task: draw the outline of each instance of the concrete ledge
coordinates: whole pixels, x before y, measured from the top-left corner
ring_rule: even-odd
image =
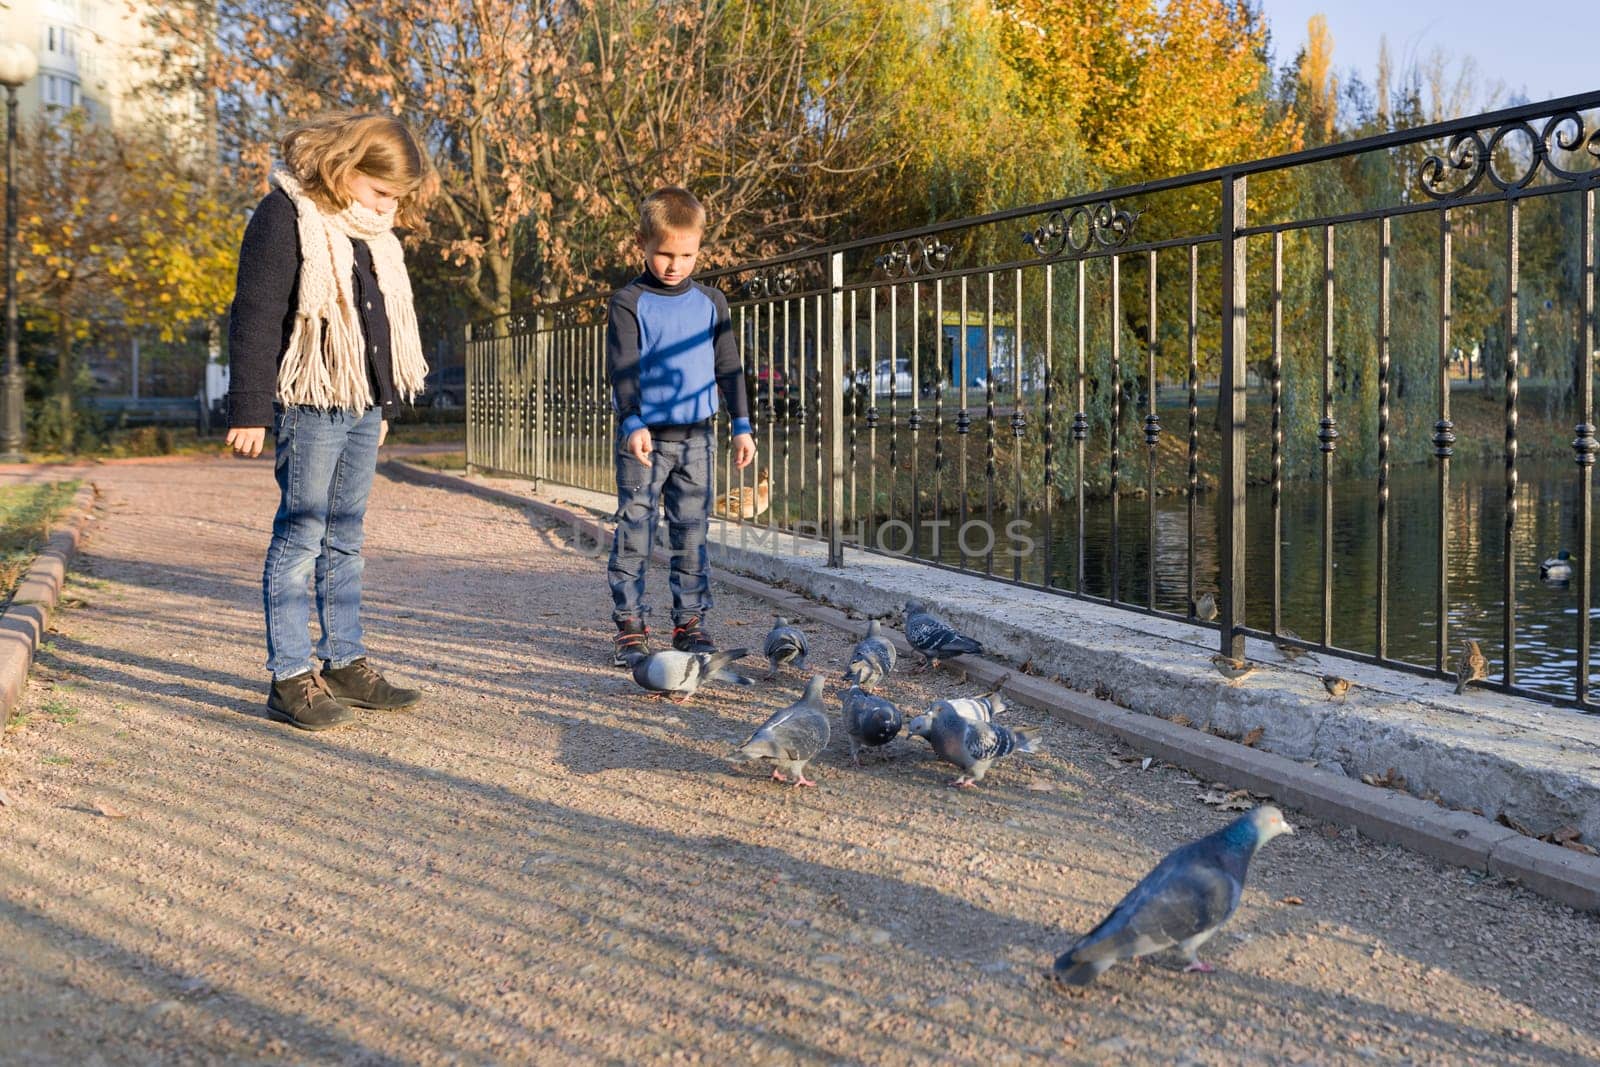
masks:
[[[1269,795],[1282,804],[1446,862],[1518,880],[1529,889],[1581,910],[1600,912],[1600,859],[1531,838],[1470,812],[1450,809],[1401,791],[1366,785],[1340,770],[1320,769],[1283,754],[1251,747],[1077,691],[1074,687],[985,659],[966,659],[951,668],[1000,687],[1011,700],[1062,718],[1205,777]],[[842,572],[819,567],[820,547],[801,542],[785,553],[755,553],[728,543],[715,546],[719,582],[769,602],[788,615],[858,633],[862,624],[837,608],[772,583],[785,582],[864,614],[890,614],[911,591],[935,603],[951,620],[1020,664],[1048,650],[1050,641],[1071,641],[1089,649],[1106,640],[1114,659],[1130,628],[1120,620],[1074,618],[1070,636],[1063,633],[1061,614],[1079,615],[1097,606],[878,557],[856,555]],[[1248,710],[1265,702],[1260,693],[1226,687],[1210,672],[1208,631],[1176,635],[1160,631],[1198,629],[1155,619],[1142,619],[1149,627],[1135,663],[1154,655],[1196,660],[1205,666],[1164,695],[1160,706],[1181,708],[1195,719],[1232,697]],[[607,498],[562,486],[559,493],[577,504],[534,497],[531,485],[499,488],[461,477],[392,462],[382,465],[385,474],[407,481],[481,496],[544,515],[603,541],[610,535],[594,514]],[[1584,736],[1550,738],[1525,727],[1520,747],[1571,744],[1599,765]],[[1386,751],[1373,740],[1376,769],[1404,764],[1405,731],[1396,726],[1387,739],[1402,748]],[[1393,672],[1340,663],[1327,665],[1369,687]],[[1042,620],[999,594],[1045,597],[1055,618]],[[1413,696],[1385,712],[1394,718],[1427,709],[1425,701]],[[1547,717],[1572,714],[1519,701],[1522,713]],[[880,572],[886,565],[904,580],[886,588]],[[1252,642],[1250,656],[1270,663],[1271,651]],[[1493,765],[1510,775],[1517,765],[1503,753]],[[1467,713],[1450,708],[1446,722],[1459,728]],[[1163,685],[1159,667],[1142,667],[1156,676],[1145,685]],[[760,580],[727,571],[728,566],[761,574]],[[900,633],[889,631],[903,652],[910,652]],[[1422,686],[1428,682],[1401,675],[1400,682]],[[1581,787],[1568,796],[1576,803],[1587,794]],[[1539,792],[1524,778],[1522,793]],[[1476,693],[1500,701],[1515,699]]]
[[[7,720],[22,698],[32,660],[60,596],[66,573],[77,552],[85,528],[92,518],[95,489],[91,484],[79,489],[66,516],[55,525],[46,543],[26,573],[0,618],[0,722]]]

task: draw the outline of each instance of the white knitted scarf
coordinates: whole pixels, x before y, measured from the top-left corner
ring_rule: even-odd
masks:
[[[381,214],[354,202],[338,213],[329,213],[309,197],[295,177],[280,170],[271,175],[272,184],[284,190],[296,206],[301,260],[295,325],[278,371],[277,396],[282,403],[329,409],[361,410],[375,403],[369,382],[362,324],[353,291],[354,239],[368,244],[390,327],[389,345],[394,385],[408,402],[421,390],[427,367],[422,352],[412,293],[400,242],[393,232],[394,213]]]

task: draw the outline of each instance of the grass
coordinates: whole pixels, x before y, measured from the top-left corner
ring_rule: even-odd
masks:
[[[48,537],[51,526],[70,504],[79,486],[77,480],[53,483],[0,487],[0,604],[9,603],[17,585]]]
[[[5,732],[19,731],[25,728],[28,724],[31,718],[31,712],[19,711],[13,712],[7,720],[5,726]]]
[[[51,699],[42,703],[39,710],[50,717],[56,724],[67,726],[76,724],[80,713],[78,709],[63,700],[57,699]]]
[[[53,755],[43,757],[43,763],[50,765],[69,765],[73,762],[71,758],[66,756]]]
[[[465,451],[460,451],[407,457],[407,461],[415,465],[443,471],[459,472],[465,469]]]

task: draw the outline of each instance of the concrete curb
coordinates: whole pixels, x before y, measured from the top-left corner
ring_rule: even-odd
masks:
[[[1480,816],[1444,808],[1400,791],[1375,787],[1153,716],[1130,711],[1044,679],[1020,674],[1003,665],[983,660],[963,660],[954,668],[991,685],[1004,679],[1001,691],[1016,702],[1041,710],[1208,778],[1269,795],[1281,803],[1314,816],[1353,827],[1375,840],[1396,844],[1435,859],[1517,880],[1533,891],[1579,910],[1600,913],[1600,859],[1528,837]],[[387,461],[382,472],[405,482],[468,493],[548,516],[603,541],[608,535],[601,523],[570,508],[481,485],[461,477]],[[715,580],[773,604],[788,615],[857,633],[863,624],[836,609],[718,567]],[[888,631],[902,652],[911,652],[899,633]]]
[[[86,526],[91,520],[96,491],[92,484],[81,487],[75,496],[68,515],[54,527],[46,543],[20,582],[10,603],[0,615],[0,722],[7,721],[22,698],[32,660],[60,596],[66,573],[77,552]]]

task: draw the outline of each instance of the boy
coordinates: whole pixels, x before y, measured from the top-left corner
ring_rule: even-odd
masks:
[[[744,374],[726,299],[719,290],[691,280],[705,225],[705,210],[694,196],[682,188],[666,187],[651,194],[642,204],[637,243],[645,262],[645,272],[611,296],[608,309],[607,370],[619,423],[616,448],[617,522],[608,570],[616,628],[613,663],[623,667],[649,652],[644,595],[646,565],[656,530],[658,505],[664,505],[669,531],[674,649],[697,652],[716,651],[702,621],[712,605],[705,542],[713,494],[714,419],[719,391],[732,419],[734,464],[742,469],[756,458]]]

